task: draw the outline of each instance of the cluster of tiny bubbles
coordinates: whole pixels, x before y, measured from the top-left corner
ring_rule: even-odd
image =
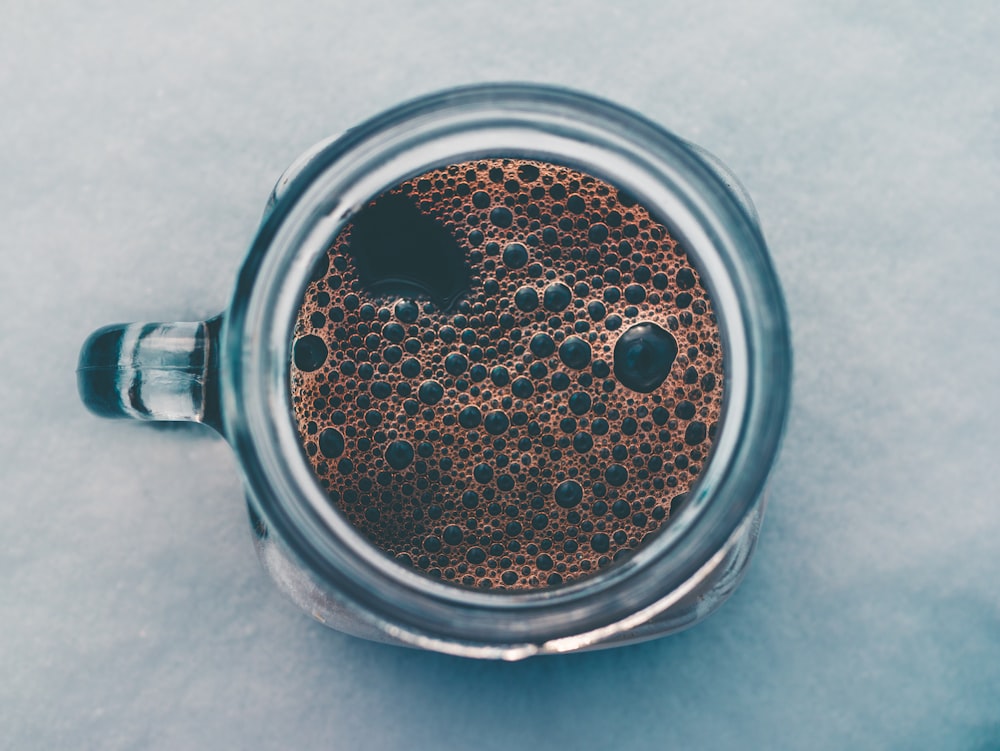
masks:
[[[406,180],[376,198],[344,227],[315,267],[299,308],[291,352],[291,402],[304,452],[331,501],[369,541],[400,562],[456,585],[489,589],[539,590],[586,577],[631,554],[660,529],[685,499],[709,457],[722,407],[723,359],[718,326],[707,291],[686,253],[645,207],[607,182],[568,167],[533,160],[493,158],[445,166]]]

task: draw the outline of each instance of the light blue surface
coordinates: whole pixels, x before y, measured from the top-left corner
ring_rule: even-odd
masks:
[[[74,748],[601,749],[1000,749],[1000,428],[1000,249],[1000,12],[995,2],[967,2],[949,10],[930,3],[745,3],[389,3],[174,3],[5,3],[0,28],[0,260],[0,484],[0,748]],[[326,630],[283,601],[258,567],[251,548],[236,467],[227,446],[206,431],[101,422],[78,405],[73,374],[79,344],[92,329],[115,320],[199,320],[222,309],[274,178],[307,145],[403,99],[455,83],[522,78],[571,85],[629,105],[720,155],[754,195],[789,301],[796,351],[794,408],[757,557],[743,586],[720,612],[691,632],[637,647],[509,665],[480,663],[370,644]]]

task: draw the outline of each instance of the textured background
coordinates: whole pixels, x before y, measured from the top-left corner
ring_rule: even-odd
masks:
[[[602,3],[592,2],[236,3],[34,3],[6,0],[0,30],[0,353],[0,748],[538,748],[842,748],[987,750],[1000,748],[1000,485],[998,477],[1000,226],[999,10],[990,0],[943,8],[910,2]],[[757,557],[742,588],[718,614],[689,633],[636,647],[508,665],[479,663],[366,643],[319,627],[286,603],[262,574],[251,550],[236,465],[226,444],[203,430],[110,423],[89,416],[77,402],[73,373],[79,344],[92,328],[117,320],[196,320],[222,309],[274,178],[307,145],[403,99],[452,84],[521,78],[570,85],[618,100],[715,152],[741,176],[757,203],[791,307],[796,353],[794,408]]]

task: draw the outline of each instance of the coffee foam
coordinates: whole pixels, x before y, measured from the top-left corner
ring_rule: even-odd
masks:
[[[604,181],[567,167],[532,160],[486,159],[449,166],[414,177],[387,191],[344,227],[319,263],[303,296],[292,347],[291,402],[304,450],[330,500],[367,539],[401,562],[458,585],[505,589],[539,589],[589,576],[640,546],[669,520],[704,467],[714,439],[722,402],[723,360],[719,331],[708,295],[686,253],[645,208]],[[404,246],[410,237],[428,238],[434,248]],[[452,300],[440,280],[461,282]],[[378,234],[395,220],[399,233]]]

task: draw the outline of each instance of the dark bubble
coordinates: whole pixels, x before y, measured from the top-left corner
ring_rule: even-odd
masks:
[[[705,423],[698,421],[692,421],[685,430],[684,442],[689,445],[697,445],[701,443],[705,440],[707,433],[707,429]],[[693,451],[691,456],[694,456]]]
[[[382,328],[382,333],[385,338],[394,343],[402,342],[405,337],[405,331],[401,325],[397,323],[391,323]]]
[[[529,375],[533,378],[537,380],[543,379],[548,372],[546,365],[542,362],[534,362],[529,368]]]
[[[463,538],[463,533],[460,527],[453,525],[449,525],[444,530],[442,535],[445,543],[449,545],[457,545],[461,543]]]
[[[637,304],[643,302],[646,296],[645,289],[641,284],[633,284],[626,287],[624,294],[626,301],[633,304]]]
[[[631,512],[631,507],[625,500],[617,500],[612,506],[611,511],[614,516],[619,519],[623,519],[629,516]]]
[[[539,301],[537,292],[533,287],[525,286],[517,290],[515,294],[515,303],[519,310],[526,312],[534,311],[538,306]]]
[[[580,338],[575,336],[571,336],[562,343],[559,348],[559,357],[566,366],[574,369],[581,370],[589,365],[591,358],[591,347],[587,342]]]
[[[688,268],[682,268],[677,273],[675,278],[678,287],[683,290],[687,290],[693,288],[696,282],[693,272]]]
[[[628,192],[624,190],[618,190],[616,193],[617,200],[621,206],[628,208],[635,206],[638,200]]]
[[[341,433],[337,430],[333,428],[327,428],[320,433],[319,438],[319,449],[323,456],[330,459],[339,457],[343,452],[345,445],[344,439]]]
[[[465,508],[472,509],[478,505],[479,499],[478,494],[470,490],[463,493],[462,498],[462,503]]]
[[[578,416],[586,414],[590,409],[592,405],[592,398],[587,392],[578,392],[569,397],[568,403],[570,410]]]
[[[530,380],[524,377],[516,378],[511,385],[512,393],[519,398],[524,399],[528,398],[534,394],[534,387]]]
[[[422,383],[418,390],[418,398],[424,403],[428,405],[434,405],[440,401],[444,394],[442,386],[434,380],[427,380]]]
[[[375,381],[370,387],[370,391],[375,398],[382,399],[386,399],[391,395],[392,391],[390,384],[383,381]]]
[[[587,311],[592,320],[598,321],[603,319],[606,314],[606,307],[599,301],[590,301],[587,307]]]
[[[468,360],[462,354],[454,353],[447,356],[445,360],[445,368],[448,373],[455,376],[459,375],[465,371],[468,365]]]
[[[566,204],[567,209],[572,212],[578,214],[582,213],[585,209],[585,203],[582,197],[574,194],[567,199]]]
[[[588,233],[588,238],[590,242],[597,244],[603,243],[608,238],[609,230],[607,226],[603,223],[598,222],[590,226]]]
[[[380,425],[382,421],[382,415],[378,410],[372,409],[365,412],[365,423],[372,427],[376,427]]]
[[[520,269],[528,262],[528,252],[526,248],[523,244],[514,242],[507,245],[503,252],[503,261],[506,266],[513,269]],[[495,209],[493,213],[495,213],[501,209]]]
[[[500,228],[507,228],[513,223],[513,215],[506,207],[495,207],[490,213],[490,219],[491,223]]]
[[[552,339],[548,334],[542,333],[537,333],[531,339],[529,345],[530,350],[536,357],[543,358],[551,356],[555,350],[555,345]]]
[[[659,387],[667,376],[677,354],[677,342],[670,333],[653,323],[646,322],[633,325],[619,337],[614,348],[614,373],[618,380],[629,389],[642,393],[649,393]]]
[[[628,472],[626,468],[620,465],[615,464],[610,466],[609,466],[605,472],[605,478],[608,483],[613,486],[622,486],[628,479]]]
[[[590,450],[593,446],[593,439],[590,434],[581,432],[576,434],[573,439],[573,446],[576,451],[580,453],[584,453]]]
[[[535,180],[539,177],[539,168],[530,164],[523,164],[518,167],[517,173],[520,179],[526,182],[531,182]]]
[[[486,560],[486,552],[481,548],[477,546],[469,549],[466,554],[466,558],[468,562],[474,565],[478,565],[482,563]]]
[[[306,372],[315,371],[325,363],[328,353],[326,344],[320,337],[313,335],[308,335],[297,340],[293,348],[293,359],[296,367],[300,370]]]
[[[582,488],[578,482],[571,480],[567,480],[558,485],[555,491],[555,499],[558,505],[563,508],[572,508],[579,504],[582,499]]]
[[[404,440],[398,440],[391,443],[387,448],[385,452],[385,458],[388,464],[393,468],[397,470],[401,470],[408,466],[413,461],[414,455],[414,450],[411,444]]]
[[[469,370],[469,376],[473,382],[478,383],[485,379],[487,374],[486,368],[480,364],[476,364]]]
[[[674,413],[680,419],[688,420],[694,417],[696,410],[695,405],[689,401],[683,400],[676,405]]]
[[[608,535],[603,533],[597,533],[592,536],[590,542],[591,546],[595,552],[602,553],[606,553],[610,548],[610,539]]]
[[[570,384],[570,378],[565,373],[557,372],[553,374],[551,382],[553,389],[557,391],[562,391],[568,388]]]
[[[546,309],[553,312],[559,312],[566,308],[572,299],[572,292],[566,285],[557,282],[547,286],[543,295],[543,304]]]
[[[427,552],[434,553],[441,551],[441,543],[440,539],[433,535],[428,535],[423,542],[423,547]]]
[[[420,371],[420,364],[418,360],[414,358],[409,358],[401,364],[400,368],[403,375],[409,378],[413,378],[419,375]]]
[[[490,195],[483,191],[476,191],[472,197],[472,201],[475,208],[484,209],[490,205],[491,201]]]
[[[492,480],[494,475],[494,470],[489,464],[481,463],[474,468],[473,474],[476,481],[482,484],[486,484]]]
[[[499,435],[506,431],[509,426],[509,419],[504,411],[494,411],[487,414],[483,423],[486,430],[493,435]]]
[[[474,406],[468,406],[459,412],[459,424],[463,427],[469,429],[476,427],[482,422],[482,416],[480,410]]]
[[[499,387],[507,385],[510,381],[509,372],[504,366],[495,366],[490,372],[490,378],[494,385]]]
[[[394,312],[396,317],[401,321],[405,323],[412,323],[416,321],[419,315],[419,309],[416,303],[410,300],[401,300],[395,305]]]

